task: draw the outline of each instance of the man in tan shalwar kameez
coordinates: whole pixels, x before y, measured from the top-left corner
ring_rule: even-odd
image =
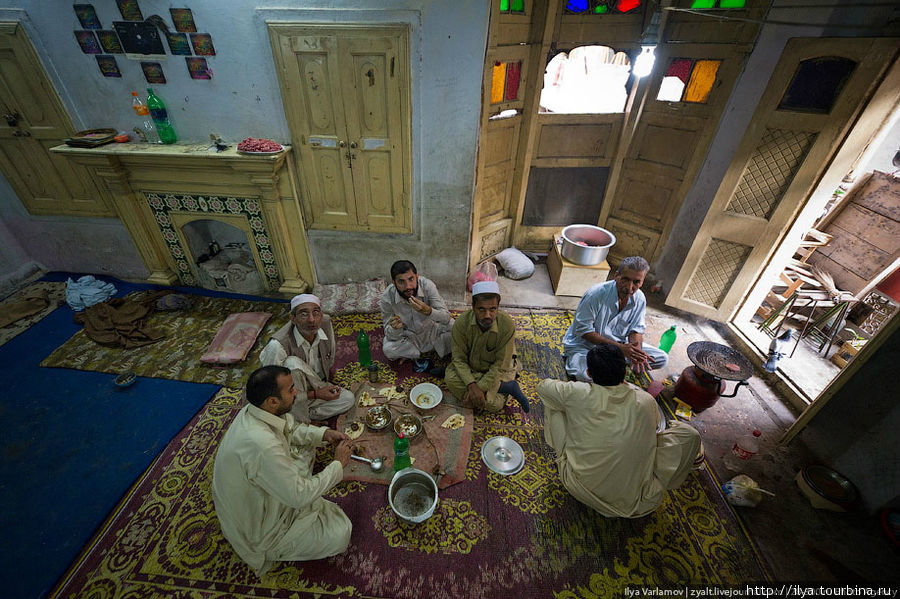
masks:
[[[545,378],[538,386],[537,391],[545,406],[544,432],[546,441],[556,451],[558,468],[563,485],[576,499],[608,517],[640,517],[654,511],[662,501],[666,490],[676,488],[687,478],[700,447],[700,437],[697,431],[685,423],[673,422],[662,432],[656,433],[660,416],[654,397],[624,382],[626,364],[624,355],[618,347],[608,344],[599,344],[588,352],[587,367],[593,383],[559,381]]]
[[[278,561],[302,561],[324,558],[343,552],[348,547],[352,525],[339,506],[321,497],[341,481],[351,452],[348,435],[339,431],[295,422],[290,412],[297,392],[289,369],[278,366],[265,366],[251,373],[247,385],[248,404],[242,408],[222,439],[214,462],[212,497],[223,534],[241,558],[261,577]],[[335,459],[318,474],[312,475],[316,446],[326,443],[336,444]]]

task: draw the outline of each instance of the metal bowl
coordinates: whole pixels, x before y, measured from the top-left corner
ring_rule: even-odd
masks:
[[[416,415],[411,413],[400,415],[394,423],[393,429],[398,436],[402,431],[407,438],[412,438],[419,434],[423,428],[423,421]]]
[[[412,388],[409,395],[411,402],[418,407],[422,409],[430,409],[441,403],[443,395],[441,390],[436,384],[427,383],[421,383]]]
[[[114,384],[119,387],[122,388],[128,387],[133,384],[137,379],[137,375],[133,372],[129,371],[121,374],[117,376],[114,380]]]
[[[368,427],[373,430],[382,430],[390,425],[392,420],[392,412],[386,407],[382,405],[370,408],[366,413],[365,422]]]
[[[388,496],[390,507],[398,517],[412,523],[418,523],[426,520],[433,515],[438,502],[438,489],[435,480],[423,471],[409,467],[394,474],[388,490]]]
[[[596,265],[605,260],[610,249],[616,242],[615,236],[610,232],[602,228],[591,225],[578,224],[565,227],[561,235],[562,242],[561,256],[576,264],[589,266]],[[579,242],[586,244],[582,246]]]
[[[854,484],[840,473],[821,465],[810,465],[801,470],[803,478],[810,488],[823,498],[841,507],[845,508],[853,506],[857,501],[859,494]]]

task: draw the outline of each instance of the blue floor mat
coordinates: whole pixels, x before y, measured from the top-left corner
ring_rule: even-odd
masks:
[[[114,374],[38,367],[39,362],[82,327],[72,322],[73,312],[66,304],[0,348],[0,419],[2,423],[0,473],[0,588],[4,597],[29,599],[45,597],[120,499],[174,436],[217,391],[218,386],[140,377],[131,387],[120,389],[113,384]],[[117,296],[157,286],[131,283],[97,276],[117,286]],[[247,297],[181,287],[180,291],[213,296]],[[42,280],[61,281],[80,276],[69,273],[51,273]]]

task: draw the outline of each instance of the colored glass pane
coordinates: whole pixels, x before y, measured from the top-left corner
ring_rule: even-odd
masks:
[[[707,101],[708,97],[716,78],[717,71],[721,62],[718,60],[698,60],[695,64],[683,96],[683,101],[687,102],[704,103]]]
[[[671,61],[664,77],[676,77],[686,84],[688,81],[691,70],[692,63],[692,59],[676,58]]]
[[[509,0],[501,0],[500,3],[500,10],[501,12],[505,12],[509,11]]]
[[[503,101],[506,69],[506,63],[495,63],[492,72],[491,97],[491,104],[499,103]]]
[[[566,11],[573,13],[582,13],[588,9],[588,0],[568,0],[566,4]]]
[[[715,0],[693,0],[691,7],[693,9],[702,9],[713,8],[715,5]]]
[[[830,56],[809,59],[800,63],[778,106],[778,110],[788,110],[813,113],[829,114],[836,100],[856,66],[855,62],[847,58]]]
[[[618,11],[623,13],[628,12],[640,6],[641,3],[640,0],[618,0],[620,1],[616,4],[616,8]]]
[[[597,14],[605,14],[608,10],[608,8],[606,4],[600,4],[595,7],[594,12]]]
[[[511,5],[511,9],[510,7],[511,12],[524,13],[524,0],[512,0]]]
[[[720,0],[718,5],[722,8],[743,8],[745,5],[745,0]]]
[[[514,62],[512,63],[508,63],[506,75],[506,81],[505,100],[507,101],[516,100],[520,81],[521,62]]]

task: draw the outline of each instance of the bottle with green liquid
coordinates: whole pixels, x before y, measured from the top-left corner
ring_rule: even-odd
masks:
[[[670,328],[663,333],[660,339],[659,348],[668,353],[672,347],[676,339],[676,325],[671,325]]]
[[[411,466],[411,461],[409,453],[409,441],[402,431],[395,440],[394,443],[394,447],[395,455],[393,465],[395,471],[399,471]]]
[[[369,339],[366,333],[361,329],[356,340],[358,348],[359,363],[363,368],[370,366],[372,362]]]
[[[147,105],[155,125],[160,142],[164,144],[173,144],[177,141],[177,137],[169,118],[166,106],[162,99],[153,92],[152,88],[147,87],[148,94]]]

